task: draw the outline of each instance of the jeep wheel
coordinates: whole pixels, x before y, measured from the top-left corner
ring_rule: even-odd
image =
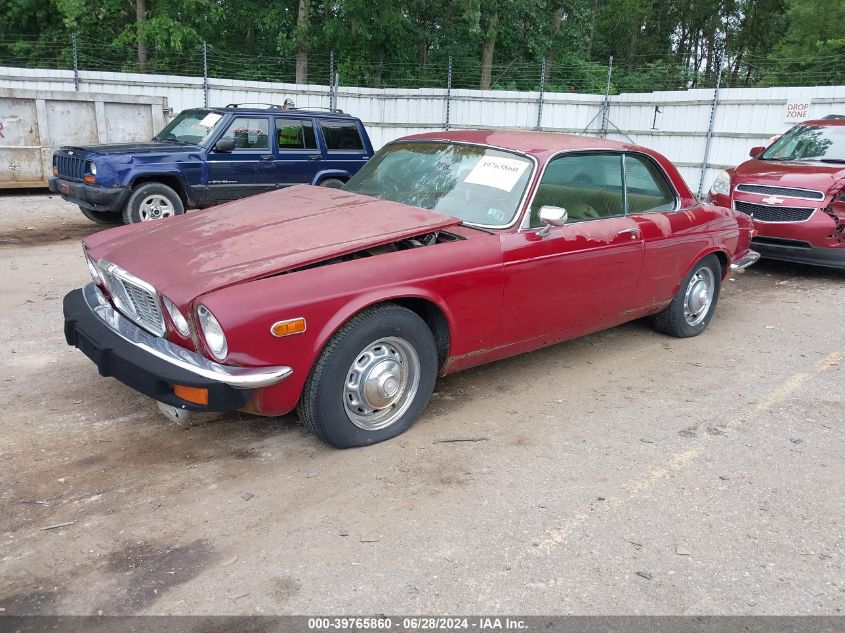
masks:
[[[91,210],[80,206],[79,208],[84,216],[93,222],[102,225],[109,225],[120,224],[122,221],[121,213],[117,212],[104,212]]]
[[[180,197],[173,189],[163,184],[155,182],[149,182],[140,185],[133,190],[123,210],[123,221],[127,224],[149,221],[180,215],[184,213],[184,206]]]
[[[338,448],[365,446],[395,437],[408,429],[424,409],[432,393],[438,369],[437,350],[433,334],[425,322],[416,313],[394,304],[384,304],[365,310],[348,321],[330,340],[315,363],[304,387],[297,412],[304,425],[320,439]]]
[[[345,183],[342,180],[334,178],[330,178],[324,180],[319,183],[319,186],[329,188],[342,188]]]

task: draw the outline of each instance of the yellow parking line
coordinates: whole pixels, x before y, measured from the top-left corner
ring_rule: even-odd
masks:
[[[706,442],[711,439],[709,435],[705,435],[699,446],[682,451],[673,455],[641,476],[633,478],[623,486],[624,496],[618,497],[609,497],[605,499],[606,505],[615,508],[638,495],[672,473],[678,471],[697,458],[704,452]],[[828,354],[818,361],[808,370],[797,373],[767,393],[749,410],[742,413],[724,426],[730,426],[750,416],[768,411],[799,389],[804,383],[838,363],[844,357],[841,351]],[[570,518],[546,529],[542,537],[534,543],[535,551],[549,552],[565,541],[569,535],[596,513],[576,513]]]

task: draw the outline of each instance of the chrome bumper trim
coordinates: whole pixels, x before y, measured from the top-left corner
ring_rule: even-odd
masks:
[[[94,314],[119,336],[140,349],[179,368],[193,373],[205,379],[216,381],[237,389],[250,389],[264,387],[278,383],[291,375],[293,371],[290,367],[282,366],[254,368],[223,365],[211,361],[196,353],[174,344],[165,339],[153,335],[142,329],[114,309],[97,286],[90,283],[83,288],[83,295],[88,306]]]
[[[750,249],[742,258],[735,262],[731,263],[731,270],[735,272],[743,271],[744,270],[756,262],[761,258],[760,253]]]

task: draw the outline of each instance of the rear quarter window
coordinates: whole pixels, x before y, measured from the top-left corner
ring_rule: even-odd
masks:
[[[364,149],[362,140],[356,124],[350,121],[321,121],[319,124],[328,150],[348,150],[352,151]]]

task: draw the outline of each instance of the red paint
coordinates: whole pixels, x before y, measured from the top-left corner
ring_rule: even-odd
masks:
[[[256,391],[247,409],[272,416],[289,412],[296,404],[312,363],[333,333],[349,318],[369,305],[398,298],[419,298],[439,307],[449,324],[450,346],[444,372],[451,372],[612,326],[658,311],[670,302],[686,272],[704,255],[715,251],[732,260],[746,254],[750,238],[750,222],[727,209],[697,203],[674,166],[657,153],[632,145],[569,135],[495,131],[421,134],[415,137],[480,143],[527,152],[539,161],[530,188],[533,194],[545,163],[559,152],[594,148],[616,151],[635,151],[650,156],[662,167],[679,195],[682,210],[568,224],[538,238],[535,230],[521,231],[518,225],[501,231],[483,231],[460,225],[449,216],[331,189],[293,187],[164,221],[104,231],[86,240],[92,257],[110,259],[153,285],[188,313],[201,301],[213,312],[226,331],[230,353],[226,363],[245,366],[289,365],[294,375],[277,385]],[[438,229],[459,236],[459,240],[280,274],[334,256]],[[307,332],[277,339],[269,330],[274,322],[299,317],[307,319]],[[528,196],[519,217],[526,214],[532,195]],[[621,230],[639,228],[635,238]]]

